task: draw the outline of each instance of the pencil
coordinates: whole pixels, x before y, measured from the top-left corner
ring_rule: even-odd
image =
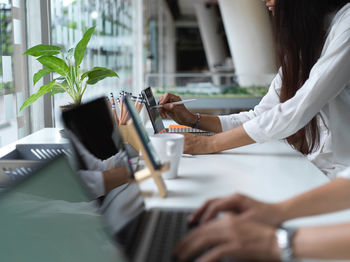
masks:
[[[119,121],[120,122],[118,118],[118,115],[116,109],[115,100],[113,94],[114,93],[109,93],[111,94],[112,108],[112,113],[114,118],[117,125],[119,125]]]

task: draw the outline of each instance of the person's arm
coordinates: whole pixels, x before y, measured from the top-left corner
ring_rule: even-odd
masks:
[[[104,185],[105,193],[109,192],[115,188],[122,185],[126,183],[130,180],[130,176],[128,171],[126,167],[125,166],[121,166],[119,167],[104,171],[102,174],[103,174]]]
[[[297,231],[293,240],[294,254],[295,258],[325,259],[339,260],[344,259],[350,259],[350,250],[349,246],[350,240],[350,224],[344,224],[342,225],[336,225],[320,227],[306,228],[302,228]]]
[[[258,201],[244,195],[238,194],[222,198],[213,199],[208,201],[194,213],[190,222],[194,224],[197,223],[206,223],[216,217],[219,212],[228,211],[234,212],[243,218],[277,226],[288,220],[300,217],[315,215],[343,210],[350,208],[350,167],[341,173],[340,177],[324,185],[302,194],[296,196],[282,202],[274,203],[267,203]]]
[[[128,182],[130,178],[128,170],[124,165],[119,167],[108,170],[103,171],[95,170],[78,170],[77,172],[81,180],[84,184],[89,192],[92,198],[97,198],[103,196],[115,188]]]
[[[243,112],[229,115],[211,116],[212,115],[201,114],[198,128],[204,130],[212,132],[219,133],[241,125],[270,109],[275,105],[279,103],[279,95],[282,81],[281,78],[281,69],[275,77],[270,86],[267,94],[262,99],[259,104],[255,106],[253,110]],[[194,126],[197,121],[197,115],[191,112],[183,105],[164,105],[167,103],[181,101],[181,97],[168,93],[167,93],[159,99],[159,104],[165,106],[158,109],[163,118],[167,118],[167,115],[177,123],[189,126]]]
[[[281,257],[281,251],[278,245],[278,239],[276,235],[276,228],[268,225],[255,222],[245,219],[241,219],[232,214],[225,214],[217,219],[213,220],[190,231],[185,238],[180,241],[175,247],[173,253],[181,261],[195,260],[196,256],[199,256],[198,260],[205,262],[221,261],[222,259],[229,258],[241,259],[251,261],[278,261]],[[310,258],[319,259],[350,259],[350,251],[349,247],[350,239],[350,224],[337,225],[309,228],[298,228],[292,240],[293,256],[298,259]]]
[[[292,198],[282,202],[279,205],[281,212],[280,222],[286,221],[298,217],[309,216],[333,212],[345,209],[350,208],[350,180],[345,178],[338,178],[325,185]]]
[[[251,110],[233,114],[227,115],[220,115],[219,118],[221,123],[222,131],[224,131],[240,126],[246,122],[254,118],[271,109],[276,105],[280,103],[280,94],[282,83],[282,71],[280,68],[272,82],[269,88],[267,93],[261,100],[258,105],[257,105]]]
[[[198,136],[190,134],[184,134],[185,138],[184,153],[193,154],[208,154],[218,152],[229,149],[251,144],[256,142],[250,138],[242,126],[237,127],[210,137],[204,136]]]
[[[308,79],[292,98],[283,103],[281,103],[257,117],[243,124],[244,129],[251,138],[259,143],[275,140],[283,139],[295,133],[301,128],[305,126],[324,106],[338,96],[341,91],[346,87],[350,80],[349,76],[350,60],[350,32],[345,30],[339,31],[329,39],[329,44],[322,54],[322,55],[313,67],[311,71]]]

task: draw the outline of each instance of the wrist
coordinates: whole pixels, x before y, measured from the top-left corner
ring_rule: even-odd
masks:
[[[297,215],[298,211],[298,205],[296,205],[293,203],[293,199],[290,199],[283,201],[276,204],[278,207],[279,212],[280,224],[281,224],[284,222],[295,218],[299,216]]]
[[[272,239],[272,241],[270,241],[270,253],[269,257],[274,261],[279,261],[280,259],[280,249],[279,247],[277,238],[275,232],[276,229],[274,227],[271,231],[270,235],[271,235],[270,239]]]
[[[288,208],[287,202],[278,202],[280,203],[273,204],[276,211],[276,212],[274,215],[274,219],[273,223],[275,226],[279,226],[284,222],[290,219],[290,211]]]
[[[281,227],[276,229],[275,234],[277,244],[279,251],[279,255],[280,261],[285,262],[289,262],[294,261],[294,247],[293,243],[296,230],[297,229],[291,228],[285,228]]]
[[[192,114],[194,113],[189,112],[189,116],[185,124],[186,125],[192,127],[195,125],[196,125],[197,121],[197,114]]]

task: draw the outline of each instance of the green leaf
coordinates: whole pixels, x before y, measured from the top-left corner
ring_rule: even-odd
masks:
[[[51,94],[50,95],[52,96],[59,93],[65,93],[65,90],[61,87],[57,85],[54,85],[51,91]]]
[[[67,52],[67,55],[66,53],[65,59],[68,65],[73,65],[74,52],[74,48],[70,48]]]
[[[106,68],[100,67],[96,67],[89,71],[87,72],[88,80],[87,79],[87,84],[91,85],[95,84],[101,80],[102,80],[107,77],[120,77],[114,71]]]
[[[60,53],[61,52],[61,48],[57,46],[47,45],[40,44],[29,49],[23,54],[26,55],[30,55],[36,57],[46,55],[56,55]]]
[[[52,70],[48,68],[46,68],[39,70],[35,75],[34,73],[33,80],[33,85],[34,85],[44,76],[54,71],[52,71]]]
[[[20,109],[21,112],[24,108],[25,108],[29,106],[39,98],[45,94],[51,91],[52,87],[53,87],[54,81],[53,81],[46,85],[43,85],[39,90],[39,91],[29,97],[23,104]]]
[[[79,42],[75,48],[74,52],[75,64],[77,67],[81,64],[82,60],[83,60],[86,49],[87,46],[90,40],[93,33],[94,33],[95,27],[90,27],[86,32],[83,37]]]
[[[62,93],[66,92],[64,88],[62,88],[62,86],[67,88],[68,86],[67,80],[63,76],[54,79],[54,81],[55,81],[52,88],[51,92],[51,96],[56,95],[54,94]]]
[[[67,74],[69,71],[69,69],[66,63],[61,59],[54,56],[41,56],[43,57],[39,57],[37,60],[42,64],[53,71],[63,76],[67,75]]]
[[[88,71],[84,73],[81,75],[81,77],[80,81],[82,81],[89,75],[87,74],[91,71]]]

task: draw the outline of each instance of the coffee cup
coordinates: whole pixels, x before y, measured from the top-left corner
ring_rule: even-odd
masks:
[[[184,146],[184,136],[180,134],[157,134],[149,137],[162,163],[170,162],[170,169],[162,174],[164,179],[173,179],[177,177],[179,163],[183,152]]]

